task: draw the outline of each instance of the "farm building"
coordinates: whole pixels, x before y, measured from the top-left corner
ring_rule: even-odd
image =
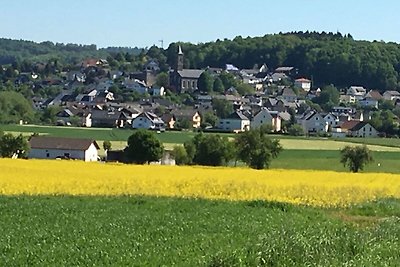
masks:
[[[39,136],[34,136],[29,140],[30,148],[31,148],[29,153],[28,158],[45,159],[54,159],[58,158],[75,159],[83,160],[88,162],[93,161],[97,161],[98,157],[98,151],[99,147],[96,141],[88,139],[64,138],[55,137]]]

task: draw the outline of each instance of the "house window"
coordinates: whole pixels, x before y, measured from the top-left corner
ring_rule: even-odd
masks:
[[[192,81],[192,87],[194,90],[195,86],[195,81]]]
[[[230,121],[227,121],[226,124],[230,124]]]
[[[50,153],[47,152],[46,155],[47,159],[48,158],[50,157]]]

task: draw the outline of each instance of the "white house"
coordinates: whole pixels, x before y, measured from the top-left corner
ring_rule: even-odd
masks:
[[[361,100],[359,100],[359,102],[360,106],[365,107],[372,107],[378,109],[379,104],[378,100],[375,99],[371,97],[366,97]]]
[[[225,131],[240,132],[242,132],[250,129],[250,120],[238,110],[230,115],[226,118],[220,119],[218,124],[218,128]]]
[[[354,96],[357,100],[361,100],[367,94],[367,90],[364,87],[360,86],[350,86],[347,91],[347,95]]]
[[[126,89],[133,91],[134,91],[140,94],[144,94],[148,92],[148,89],[145,82],[135,79],[130,79],[126,78],[123,83]]]
[[[335,127],[339,126],[340,122],[339,117],[331,113],[329,113],[324,116],[324,120],[328,123],[328,127],[331,129]]]
[[[263,125],[271,125],[274,131],[276,132],[281,130],[281,118],[278,111],[271,111],[264,107],[256,114],[255,114],[250,123],[250,127],[253,128],[257,128]]]
[[[346,122],[345,122],[340,126],[341,130],[341,132],[345,132],[347,136],[356,137],[376,137],[378,136],[378,132],[370,123],[362,121],[351,120]]]
[[[328,122],[326,122],[323,116],[319,113],[315,111],[311,111],[307,113],[301,118],[300,117],[299,123],[302,127],[304,132],[306,133],[310,133],[327,132],[328,130]]]
[[[59,158],[78,159],[83,160],[87,162],[93,161],[97,161],[98,157],[98,151],[99,147],[95,140],[87,139],[65,138],[42,136],[33,136],[29,141],[30,146],[30,150],[28,158],[45,159],[54,159]]]
[[[300,78],[295,80],[294,85],[295,86],[302,89],[307,92],[310,91],[311,87],[311,80],[309,80],[305,78]]]
[[[391,101],[395,100],[400,99],[400,92],[396,91],[386,91],[385,93],[384,91],[383,98],[386,100],[391,100]]]
[[[155,114],[150,112],[143,112],[140,114],[132,120],[132,128],[137,129],[141,129],[160,130],[165,130],[165,124],[163,120]]]

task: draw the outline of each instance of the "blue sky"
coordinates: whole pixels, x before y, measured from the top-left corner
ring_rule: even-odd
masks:
[[[394,41],[400,43],[400,20],[398,16],[400,1],[392,0],[379,1],[365,0],[287,0],[283,1],[257,0],[250,1],[238,0],[103,0],[0,0],[0,37],[25,40],[88,44],[95,44],[101,47],[114,46],[147,47],[154,44],[160,45],[159,40],[163,39],[165,48],[172,41],[187,41],[195,43],[213,41],[217,39],[232,38],[238,35],[245,36],[262,36],[266,34],[291,31],[310,30],[351,33],[355,39]]]

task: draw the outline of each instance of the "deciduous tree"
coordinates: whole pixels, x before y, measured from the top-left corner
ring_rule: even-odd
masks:
[[[350,171],[355,172],[355,173],[363,169],[365,165],[373,161],[373,158],[371,153],[369,149],[365,145],[363,146],[346,146],[340,151],[341,157],[340,161],[343,165],[348,167]]]
[[[154,133],[147,130],[140,129],[135,131],[128,139],[127,146],[124,151],[125,153],[125,160],[130,163],[135,163],[140,164],[149,163],[153,161],[158,161],[162,157],[164,150],[162,143],[155,137]]]
[[[261,169],[268,168],[270,164],[272,159],[278,156],[282,149],[279,140],[271,139],[267,136],[265,132],[260,129],[255,129],[253,130],[247,131],[237,136],[235,141],[236,143],[237,153],[238,159],[244,162],[249,166],[256,169]]]

